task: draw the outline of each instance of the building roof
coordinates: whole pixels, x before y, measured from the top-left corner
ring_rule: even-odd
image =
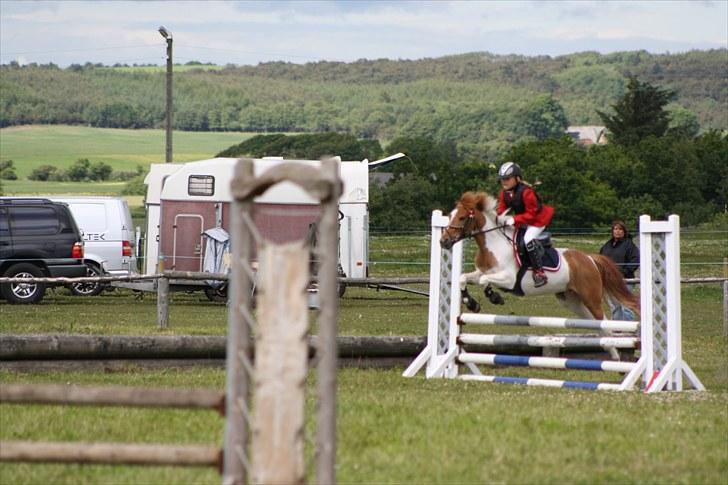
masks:
[[[585,126],[569,126],[566,131],[568,135],[572,137],[577,143],[585,145],[598,144],[606,144],[606,127],[602,126],[591,126],[587,125]]]

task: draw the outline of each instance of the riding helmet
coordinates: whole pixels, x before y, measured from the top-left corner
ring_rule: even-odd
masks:
[[[517,176],[522,178],[522,172],[520,166],[513,162],[507,162],[502,164],[499,170],[498,175],[499,180],[502,179]]]

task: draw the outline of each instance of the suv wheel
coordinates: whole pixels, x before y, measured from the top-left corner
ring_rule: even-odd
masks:
[[[46,287],[45,283],[8,283],[0,285],[3,297],[10,303],[15,304],[32,304],[40,302],[44,295]],[[20,263],[10,267],[4,274],[5,277],[16,278],[20,278],[43,277],[44,275],[40,269],[34,265],[26,263]]]
[[[85,282],[75,283],[68,286],[72,294],[76,296],[95,296],[103,291],[104,287],[103,283]],[[102,276],[101,270],[94,264],[87,263],[86,276],[93,277],[98,276]]]

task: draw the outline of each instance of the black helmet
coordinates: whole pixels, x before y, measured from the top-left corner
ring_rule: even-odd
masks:
[[[518,176],[518,177],[522,177],[522,172],[520,166],[513,162],[507,162],[502,164],[499,170],[498,175],[499,180],[506,178]]]

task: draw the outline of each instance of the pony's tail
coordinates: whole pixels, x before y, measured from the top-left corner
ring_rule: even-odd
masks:
[[[598,268],[601,275],[604,291],[611,297],[634,312],[638,317],[640,313],[640,308],[639,299],[629,290],[622,274],[612,260],[604,256],[595,254],[589,255]]]

